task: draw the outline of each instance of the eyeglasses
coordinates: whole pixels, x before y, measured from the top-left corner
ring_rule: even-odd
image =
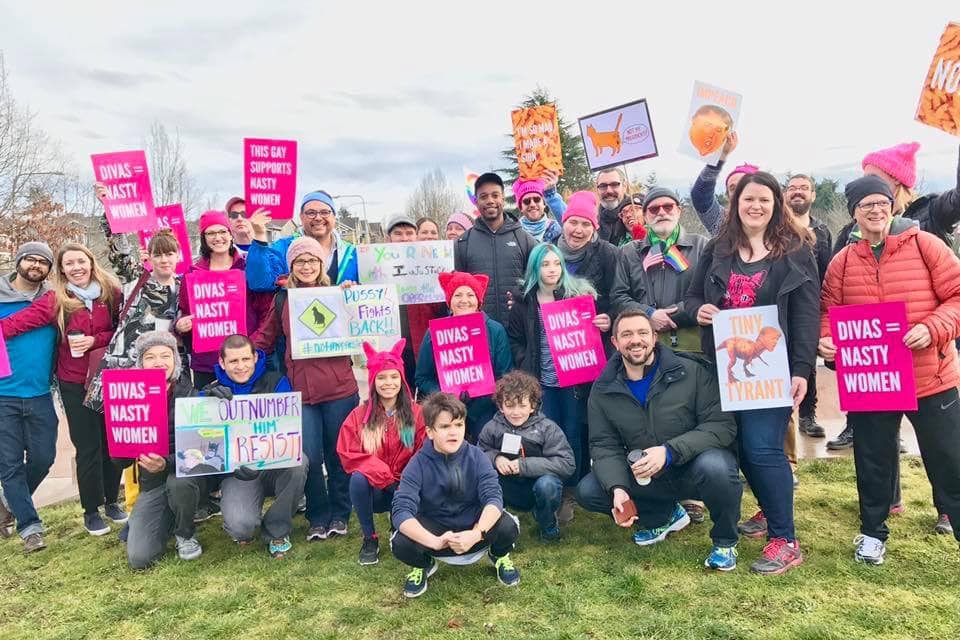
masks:
[[[315,267],[319,266],[322,262],[322,260],[318,258],[306,258],[302,259],[298,259],[293,261],[292,266],[299,267],[309,266],[310,267]]]
[[[675,203],[667,203],[665,204],[649,206],[646,211],[654,215],[658,215],[661,211],[665,214],[671,214],[676,207]]]
[[[889,211],[892,207],[892,200],[887,199],[879,201],[865,202],[857,203],[856,208],[862,212],[868,212],[877,209],[881,211]]]
[[[785,189],[786,193],[798,192],[809,193],[811,190],[809,185],[803,185],[799,186],[789,186]]]
[[[611,182],[609,183],[598,183],[596,186],[598,191],[603,191],[609,189],[619,189],[623,183],[619,182]]]
[[[231,211],[227,213],[228,218],[232,220],[238,219],[246,216],[246,210],[234,210],[236,211]]]
[[[538,204],[542,202],[542,198],[536,195],[535,196],[531,196],[523,198],[521,202],[522,206],[526,206],[530,204]]]
[[[46,267],[48,269],[52,266],[50,262],[43,258],[30,256],[26,256],[21,259],[21,263],[22,262],[29,266],[33,265]]]
[[[329,210],[305,210],[301,212],[301,216],[309,220],[313,220],[319,216],[324,218],[331,217],[335,214]]]
[[[226,230],[221,230],[217,231],[205,231],[203,235],[207,238],[226,237],[230,237],[230,232]]]

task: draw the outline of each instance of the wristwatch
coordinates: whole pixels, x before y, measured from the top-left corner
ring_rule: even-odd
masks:
[[[655,312],[656,308],[652,306],[647,306],[644,310],[644,312],[647,316],[650,319]]]

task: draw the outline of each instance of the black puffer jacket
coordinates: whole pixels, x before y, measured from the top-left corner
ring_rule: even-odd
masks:
[[[599,238],[597,238],[587,246],[584,256],[577,264],[576,271],[569,269],[575,276],[588,280],[597,291],[596,306],[597,314],[609,314],[613,321],[613,313],[611,295],[620,249]],[[573,265],[567,260],[568,268]]]

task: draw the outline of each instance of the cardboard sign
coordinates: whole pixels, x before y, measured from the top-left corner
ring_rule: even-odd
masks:
[[[742,103],[742,95],[727,90],[700,82],[695,82],[686,127],[679,146],[680,153],[687,155],[707,164],[716,165],[728,136],[736,127]]]
[[[458,395],[465,390],[472,398],[491,395],[495,390],[495,379],[491,358],[484,314],[480,312],[431,320],[429,324],[433,349],[433,356],[436,367],[440,388],[444,392]]]
[[[12,374],[12,370],[6,345],[2,332],[0,332],[0,378],[8,377]]]
[[[109,455],[115,458],[135,458],[142,454],[154,454],[165,456],[169,454],[168,414],[165,369],[105,369],[102,373],[102,380],[104,415]]]
[[[181,204],[156,207],[156,228],[150,231],[139,230],[138,234],[141,247],[146,250],[149,242],[155,232],[161,229],[168,229],[172,230],[180,246],[180,258],[176,267],[176,273],[180,275],[188,273],[192,265],[192,260],[189,234]],[[148,259],[143,266],[146,271],[152,271],[152,265]]]
[[[589,168],[593,171],[658,156],[658,150],[646,100],[642,99],[579,118],[579,125]]]
[[[391,348],[400,338],[400,313],[397,289],[394,285],[359,285],[344,289],[333,287],[317,287],[289,289],[287,294],[291,331],[291,354],[293,359],[344,356],[362,353],[362,343],[367,340],[378,352]]]
[[[851,412],[878,411],[914,411],[918,408],[915,384],[912,352],[902,341],[908,329],[906,305],[903,301],[873,304],[834,306],[828,310],[832,337],[837,348],[836,367],[840,410]]]
[[[445,302],[445,296],[436,274],[454,271],[454,259],[453,242],[447,240],[401,243],[356,245],[360,282],[364,284],[383,284],[392,283],[396,285],[401,305]]]
[[[595,381],[607,363],[599,330],[592,323],[596,315],[595,302],[591,296],[578,296],[578,297],[542,304],[540,308],[547,339],[560,387],[564,387]]]
[[[771,305],[736,309],[722,310],[713,317],[713,331],[716,349],[716,362],[722,407],[723,411],[731,411],[792,406],[793,402],[790,392],[791,380],[787,350],[778,319],[777,306]]]
[[[175,405],[175,429],[176,475],[180,477],[228,473],[242,467],[264,470],[294,467],[302,465],[302,406],[300,392],[270,394],[238,395],[229,400],[210,397],[192,398],[177,398]]]
[[[244,189],[246,204],[250,213],[260,208],[267,209],[274,220],[283,220],[292,218],[296,207],[297,157],[297,141],[245,138],[243,142],[244,152]]]
[[[241,270],[230,269],[226,271],[194,271],[186,275],[186,279],[189,295],[189,306],[192,317],[192,346],[195,353],[218,351],[223,340],[230,335],[237,334],[247,335],[246,288],[245,273]]]
[[[924,81],[915,117],[917,121],[954,135],[960,135],[960,23],[949,23],[944,30]]]
[[[129,233],[144,229],[156,229],[156,216],[145,152],[141,150],[91,155],[95,179],[106,187],[107,195],[103,200],[106,216],[112,233]]]
[[[557,112],[555,104],[512,110],[511,115],[516,154],[520,179],[535,179],[541,177],[545,169],[563,174],[563,163]]]

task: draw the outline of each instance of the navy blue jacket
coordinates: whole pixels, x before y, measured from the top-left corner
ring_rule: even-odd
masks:
[[[267,371],[267,358],[264,351],[257,349],[258,358],[253,375],[246,383],[239,384],[231,380],[218,362],[214,367],[214,370],[218,384],[230,388],[234,395],[241,395],[291,392],[293,389],[287,377],[276,371]]]

